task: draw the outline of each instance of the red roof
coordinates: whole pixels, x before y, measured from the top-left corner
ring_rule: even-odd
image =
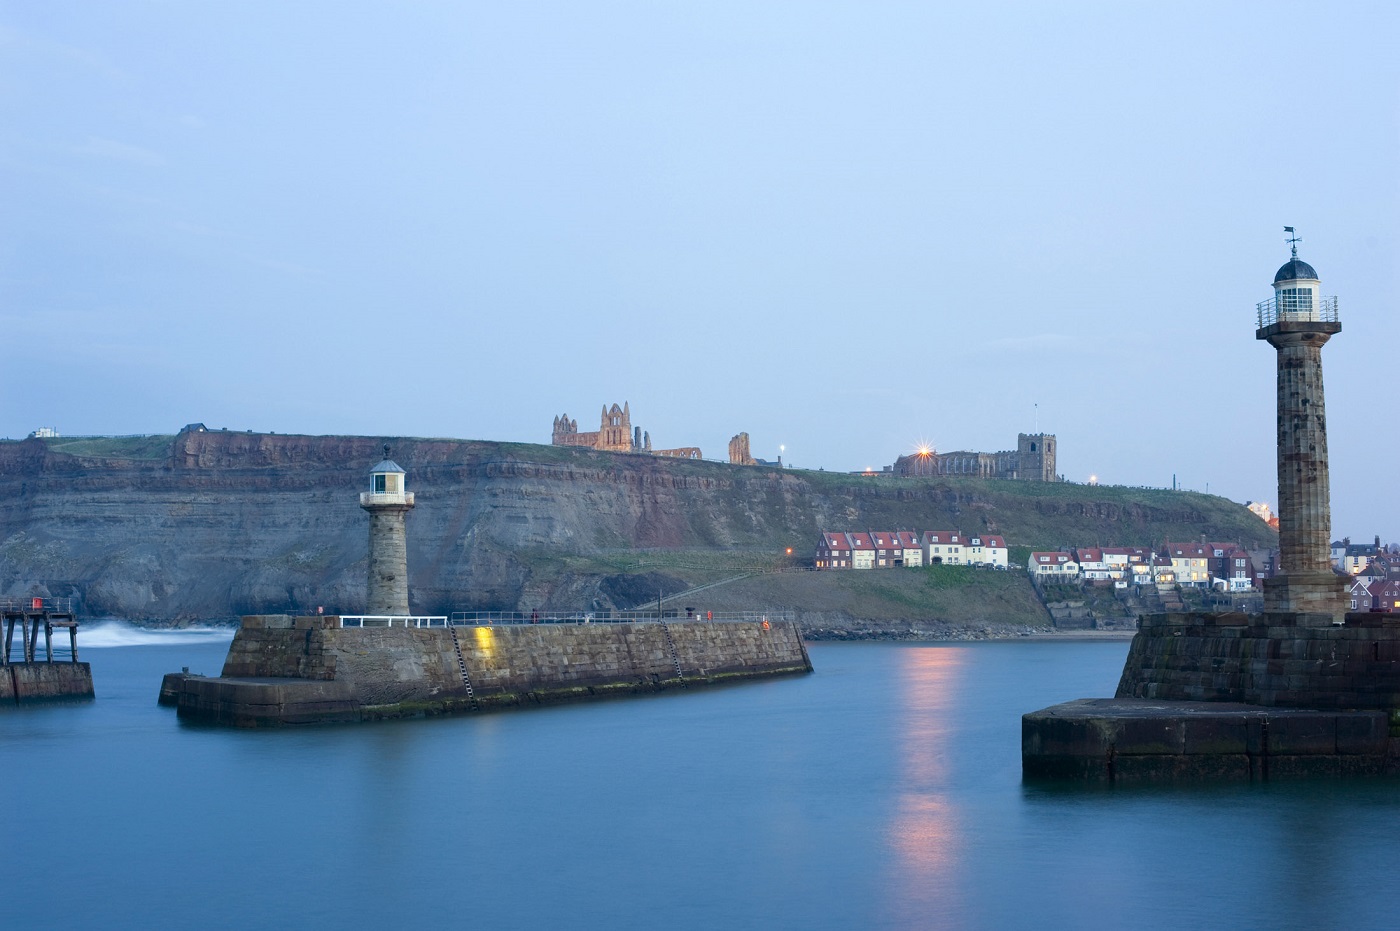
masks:
[[[923,543],[946,544],[955,544],[960,545],[964,542],[962,533],[955,531],[950,531],[942,530],[940,531],[926,531],[923,536]]]
[[[852,544],[852,548],[856,550],[872,550],[875,548],[873,543],[869,534],[864,532],[850,532],[846,535],[850,538]]]
[[[1043,552],[1034,552],[1030,555],[1038,563],[1047,563],[1060,564],[1071,561],[1070,553],[1062,551],[1045,551]]]
[[[912,531],[898,531],[897,535],[900,545],[906,548],[919,547],[919,542],[917,533]]]

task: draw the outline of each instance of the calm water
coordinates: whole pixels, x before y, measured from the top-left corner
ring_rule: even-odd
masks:
[[[100,696],[94,703],[0,711],[0,764],[9,788],[2,821],[5,881],[0,916],[5,928],[295,927],[666,928],[1394,928],[1400,879],[1400,781],[1380,780],[1149,790],[1052,790],[1020,784],[1019,714],[1057,701],[1112,692],[1126,643],[840,644],[812,646],[813,676],[710,691],[489,716],[253,733],[189,726],[155,704],[161,673],[185,666],[212,673],[221,666],[226,638],[184,634],[143,635],[108,626],[83,637]]]

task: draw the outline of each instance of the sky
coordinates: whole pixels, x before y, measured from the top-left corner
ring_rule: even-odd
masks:
[[[1400,442],[1383,414],[1399,332],[1393,300],[1400,236],[1400,5],[1389,3],[630,2],[0,2],[0,436],[170,433],[187,423],[285,433],[431,436],[547,443],[558,413],[594,430],[602,405],[625,401],[656,447],[695,446],[722,460],[732,434],[748,431],[754,455],[827,471],[881,467],[925,442],[942,451],[1015,449],[1017,432],[1054,432],[1066,480],[1193,489],[1276,504],[1273,350],[1254,339],[1255,311],[1288,253],[1285,224],[1339,306],[1344,329],[1325,349],[1335,536],[1400,538],[1400,501],[1392,492]]]

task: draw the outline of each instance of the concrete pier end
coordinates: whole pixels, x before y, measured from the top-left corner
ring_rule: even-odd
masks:
[[[1375,775],[1400,772],[1397,742],[1391,735],[1391,716],[1386,712],[1270,708],[1241,703],[1164,701],[1119,698],[1074,700],[1022,716],[1023,776],[1028,779],[1067,779],[1105,783],[1144,781],[1255,780],[1310,776]]]
[[[95,695],[90,665],[86,662],[66,662],[52,662],[13,663],[0,666],[0,706],[37,702],[92,699]]]

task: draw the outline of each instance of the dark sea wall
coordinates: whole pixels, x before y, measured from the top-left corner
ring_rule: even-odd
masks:
[[[1201,702],[1237,702],[1260,706],[1314,709],[1368,709],[1394,713],[1400,725],[1400,616],[1379,613],[1347,614],[1343,626],[1299,626],[1296,614],[1202,614],[1144,615],[1131,646],[1117,692],[1117,698]]]
[[[454,440],[189,432],[171,438],[0,441],[0,594],[72,596],[82,613],[170,623],[222,620],[258,613],[357,612],[364,606],[368,521],[357,500],[388,441],[418,502],[408,519],[411,605],[416,612],[549,608],[602,610],[635,606],[639,592],[678,591],[700,580],[683,569],[642,574],[628,567],[639,552],[780,553],[787,545],[808,559],[820,529],[952,527],[1005,534],[1012,544],[1139,543],[1200,536],[1269,545],[1276,538],[1240,505],[1205,495],[1150,490],[961,479],[880,479],[541,446]]]
[[[85,662],[36,662],[0,665],[0,707],[32,701],[93,698],[94,691],[90,665]]]

